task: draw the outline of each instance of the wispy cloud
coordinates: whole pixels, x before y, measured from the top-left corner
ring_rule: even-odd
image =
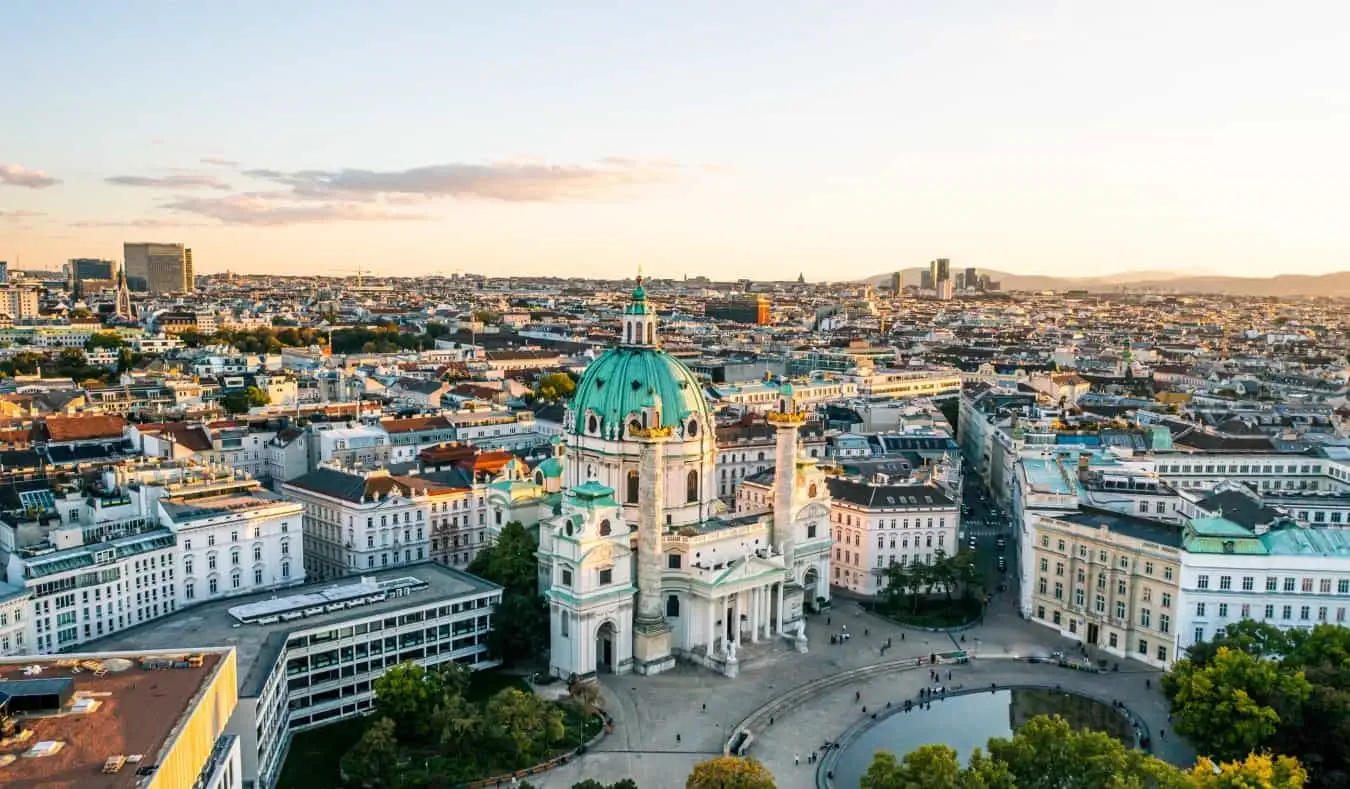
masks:
[[[427,198],[447,197],[474,198],[513,202],[559,202],[602,199],[633,196],[639,188],[668,183],[676,179],[681,169],[676,163],[609,157],[592,164],[551,164],[532,162],[505,162],[486,164],[445,164],[390,171],[356,169],[285,171],[262,169],[248,170],[243,174],[290,187],[298,198],[323,200],[368,201],[387,196],[409,195]]]
[[[205,156],[200,159],[201,163],[214,166],[234,168],[239,166],[239,162],[234,160],[215,156]]]
[[[0,210],[0,220],[15,220],[24,218],[28,218],[44,216],[45,212],[19,209],[10,211],[4,210]]]
[[[273,192],[236,194],[218,198],[186,198],[174,201],[164,206],[169,210],[190,213],[218,220],[222,223],[257,226],[276,226],[347,221],[427,220],[428,215],[392,210],[383,206],[359,202],[341,201],[296,203],[289,193]]]
[[[192,227],[203,227],[208,225],[201,223],[196,223],[173,219],[141,218],[143,219],[115,220],[82,220],[69,223],[70,227],[83,229],[96,228],[109,228],[120,227],[143,228]]]
[[[47,188],[61,183],[60,179],[49,176],[44,172],[39,170],[31,170],[16,164],[0,164],[0,184],[37,189]]]
[[[189,175],[141,176],[122,175],[109,177],[104,180],[114,185],[174,190],[206,189],[224,191],[229,191],[232,187],[214,176],[208,175]]]

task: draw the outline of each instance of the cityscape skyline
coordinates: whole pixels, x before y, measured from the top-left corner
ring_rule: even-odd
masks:
[[[159,240],[193,247],[197,272],[430,274],[473,273],[622,277],[638,265],[661,277],[858,279],[947,257],[960,267],[1056,276],[1185,269],[1253,277],[1346,270],[1348,195],[1336,187],[1350,165],[1337,151],[1350,123],[1335,75],[1350,68],[1350,10],[1330,3],[1247,5],[1141,3],[1125,11],[1039,2],[1014,10],[978,2],[925,10],[862,2],[843,8],[687,5],[677,12],[596,4],[581,12],[522,2],[464,10],[410,2],[374,15],[356,2],[269,8],[267,27],[233,9],[76,2],[58,7],[22,4],[7,13],[14,38],[0,65],[26,78],[10,89],[25,121],[9,129],[0,156],[0,257],[15,267],[52,270],[73,258],[121,258],[122,243]],[[167,67],[158,48],[124,48],[97,68],[65,55],[135,38],[192,41],[191,55]]]

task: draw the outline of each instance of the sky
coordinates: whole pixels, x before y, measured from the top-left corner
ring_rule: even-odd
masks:
[[[1108,2],[687,0],[676,3],[417,0],[235,0],[226,3],[8,0],[0,11],[0,257],[23,269],[56,269],[73,257],[119,258],[125,241],[182,242],[193,248],[197,272],[444,274],[630,276],[639,268],[658,277],[850,279],[951,257],[954,266],[1071,277],[1134,270],[1206,271],[1247,276],[1350,270],[1350,2],[1191,0]]]

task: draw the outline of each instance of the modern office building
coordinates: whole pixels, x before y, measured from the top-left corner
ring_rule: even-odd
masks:
[[[979,286],[980,278],[975,267],[968,267],[965,269],[964,284],[967,289],[975,289]]]
[[[134,291],[156,294],[193,291],[194,285],[192,251],[180,244],[144,243],[124,243],[124,261],[129,287]]]
[[[740,298],[730,298],[717,302],[709,302],[705,307],[705,315],[710,318],[748,324],[767,325],[771,322],[771,304],[767,297],[760,295],[748,295]]]
[[[240,738],[225,731],[237,708],[237,654],[232,647],[204,646],[198,648],[67,654],[60,658],[0,658],[0,724],[13,724],[28,736],[0,738],[0,783],[7,789],[45,789],[59,786],[74,789],[243,789]]]
[[[425,563],[327,585],[312,584],[287,591],[209,603],[108,638],[96,645],[98,649],[144,654],[143,650],[199,650],[198,645],[232,643],[240,661],[236,675],[238,704],[225,732],[238,738],[243,785],[252,789],[274,788],[294,732],[365,714],[374,706],[373,682],[391,667],[411,660],[427,667],[453,661],[477,670],[498,665],[487,655],[487,641],[502,588],[452,568]],[[165,786],[193,786],[190,782]]]
[[[902,293],[903,289],[903,279],[902,272],[897,271],[892,273],[890,280],[890,288],[893,294],[898,295]]]
[[[67,269],[68,288],[76,298],[81,298],[89,294],[116,287],[117,264],[110,260],[86,258],[77,258],[68,260]]]

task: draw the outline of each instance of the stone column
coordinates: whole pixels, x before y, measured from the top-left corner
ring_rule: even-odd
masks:
[[[760,615],[760,589],[757,587],[751,591],[750,620],[750,641],[755,644],[759,639]]]
[[[710,597],[705,608],[706,618],[707,616],[706,630],[707,638],[705,654],[710,658],[714,656],[716,635],[715,629],[717,605],[717,599],[714,597]]]
[[[733,612],[733,629],[732,627],[733,639],[739,644],[742,638],[742,616],[744,608],[744,591],[737,591]]]
[[[665,618],[661,592],[664,558],[662,548],[664,494],[663,444],[671,433],[670,428],[660,427],[633,431],[641,444],[639,471],[639,497],[637,579],[637,614],[635,618],[634,657],[638,673],[653,674],[673,667],[674,661],[670,651],[671,629]]]
[[[772,543],[775,551],[782,555],[786,566],[790,569],[793,565],[795,550],[795,537],[792,527],[792,519],[795,509],[794,505],[799,429],[805,422],[805,414],[795,410],[790,401],[785,400],[782,404],[786,410],[772,412],[767,415],[767,421],[775,427],[776,437],[776,459],[774,479],[774,499]]]
[[[784,625],[784,582],[780,581],[778,585],[777,600],[777,620],[775,623],[775,630],[780,634],[785,634]]]

